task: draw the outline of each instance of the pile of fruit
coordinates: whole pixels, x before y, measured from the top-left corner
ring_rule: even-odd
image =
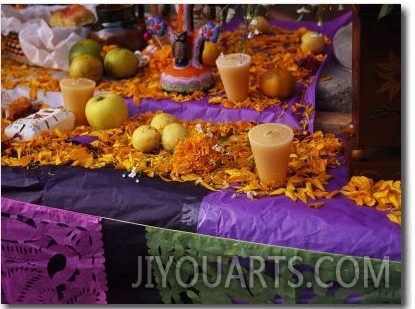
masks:
[[[178,120],[174,115],[164,112],[155,115],[152,119],[150,124],[144,124],[135,129],[132,135],[131,143],[135,149],[144,152],[149,152],[157,149],[160,144],[160,142],[164,150],[168,151],[172,151],[177,143],[185,139],[187,135],[187,130]]]
[[[138,69],[139,61],[133,52],[129,49],[113,45],[107,46],[99,42],[89,38],[78,40],[72,47],[69,52],[69,76],[76,78],[87,78],[95,81],[97,84],[103,80],[104,76],[113,79],[122,79],[129,78],[135,75]]]

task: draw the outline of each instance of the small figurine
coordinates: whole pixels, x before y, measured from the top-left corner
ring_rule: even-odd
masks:
[[[220,25],[213,20],[209,20],[203,25],[194,30],[193,11],[193,5],[189,4],[174,4],[178,16],[176,24],[172,24],[169,19],[163,20],[166,16],[170,8],[165,5],[158,5],[158,10],[159,16],[149,18],[147,22],[148,29],[151,34],[160,36],[167,35],[171,45],[173,58],[172,63],[163,70],[160,77],[160,81],[163,91],[172,91],[180,93],[191,93],[197,90],[207,91],[214,84],[214,79],[210,67],[203,64],[200,57],[205,41],[217,42],[220,30]],[[205,17],[212,18],[215,16],[213,10],[215,6],[210,7],[206,7],[204,13]]]
[[[179,67],[183,67],[187,66],[189,62],[188,55],[187,33],[187,31],[183,31],[181,32],[175,32],[174,35],[174,41],[172,45],[172,52],[175,60],[175,64]]]

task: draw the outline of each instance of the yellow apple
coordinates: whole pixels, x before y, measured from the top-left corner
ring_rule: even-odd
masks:
[[[176,144],[180,141],[185,139],[187,135],[188,132],[187,132],[186,128],[179,123],[171,123],[164,127],[161,138],[162,145],[165,150],[169,151],[173,150]]]
[[[125,101],[120,95],[110,92],[108,93],[103,93],[96,95],[90,99],[88,101],[85,108],[85,114],[89,124],[94,129],[109,129],[119,127],[122,123],[128,119],[128,108]]]
[[[159,145],[160,139],[160,134],[158,130],[150,125],[142,125],[134,130],[132,137],[131,143],[135,149],[144,152],[148,152],[154,149]]]
[[[156,114],[151,121],[150,125],[157,129],[158,130],[162,131],[165,126],[169,124],[178,122],[178,119],[173,115],[165,112],[161,112],[163,113]]]

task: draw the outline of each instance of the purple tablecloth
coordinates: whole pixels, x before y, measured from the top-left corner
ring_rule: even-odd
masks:
[[[310,207],[300,201],[295,202],[284,196],[266,197],[256,200],[251,200],[245,194],[233,199],[233,192],[228,190],[210,193],[204,198],[200,207],[197,232],[203,234],[280,246],[307,249],[313,251],[335,253],[339,254],[383,259],[387,257],[394,261],[401,261],[401,227],[388,219],[386,213],[367,206],[358,206],[352,201],[340,194],[330,199],[316,199],[326,203],[323,207],[316,209]],[[333,176],[327,187],[327,192],[340,188],[349,181],[345,165],[329,171]]]

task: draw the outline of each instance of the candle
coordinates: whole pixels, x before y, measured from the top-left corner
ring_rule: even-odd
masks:
[[[216,64],[228,99],[239,102],[243,101],[247,98],[249,91],[249,74],[251,61],[251,57],[247,54],[239,53],[232,53],[234,54],[223,55],[223,54],[218,57],[216,61]]]
[[[60,81],[60,87],[63,99],[63,103],[65,108],[73,112],[75,116],[75,126],[84,125],[88,125],[85,113],[85,108],[88,101],[92,96],[93,98],[96,83],[94,81],[84,78],[65,78]]]
[[[248,132],[248,136],[255,162],[257,171],[261,182],[279,186],[284,184],[286,177],[291,150],[291,147],[294,134],[292,128],[285,124],[273,123],[266,123],[255,126]]]

